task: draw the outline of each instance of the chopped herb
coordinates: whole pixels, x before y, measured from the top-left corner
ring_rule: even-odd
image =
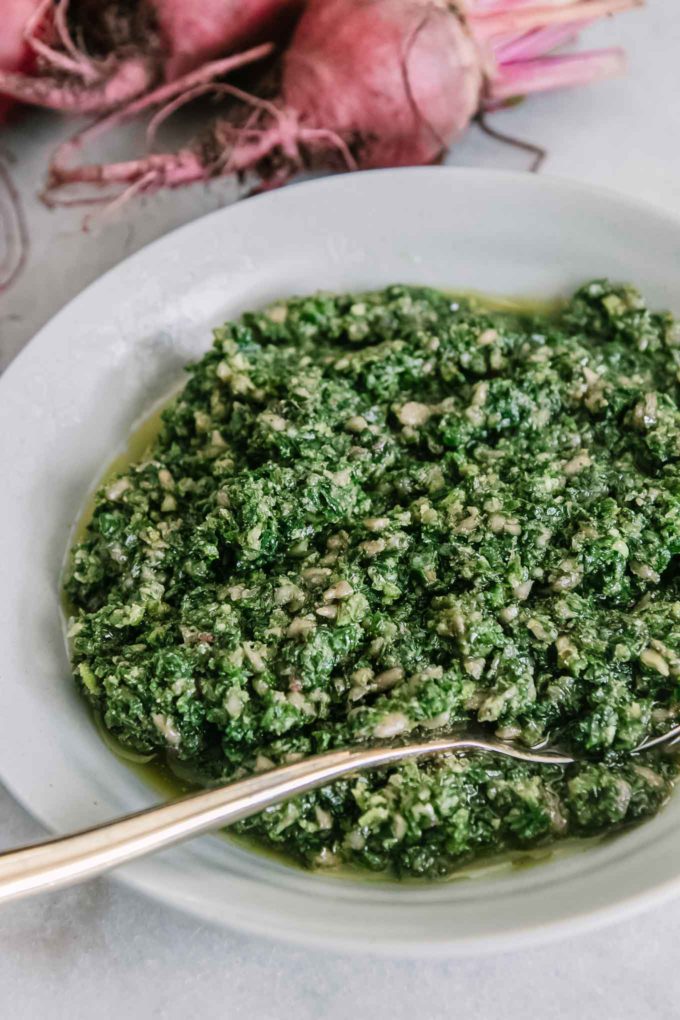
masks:
[[[429,289],[394,286],[375,294],[318,296],[282,302],[217,329],[213,348],[193,367],[183,393],[164,411],[162,432],[146,457],[101,487],[85,538],[74,548],[66,591],[75,611],[71,632],[76,681],[116,741],[140,755],[165,755],[205,783],[226,780],[333,747],[472,723],[524,744],[558,738],[590,761],[568,770],[506,762],[481,755],[398,766],[342,781],[262,813],[239,827],[313,866],[349,862],[398,874],[443,875],[478,855],[608,830],[653,814],[669,795],[676,764],[659,754],[627,755],[641,741],[678,721],[680,665],[680,331],[669,315],[651,313],[634,289],[594,281],[555,314],[497,312]]]

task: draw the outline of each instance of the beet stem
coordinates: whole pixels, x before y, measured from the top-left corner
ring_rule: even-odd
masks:
[[[622,73],[625,68],[625,55],[621,49],[609,49],[548,57],[544,57],[529,61],[503,64],[490,84],[489,99],[492,103],[535,92],[586,84]]]
[[[584,20],[592,21],[601,17],[643,5],[643,0],[584,0],[567,6],[547,7],[532,7],[517,11],[509,10],[492,13],[474,13],[468,15],[473,33],[476,37],[486,40],[505,34],[517,34],[537,28],[544,28],[550,25],[574,23]]]
[[[519,37],[504,41],[494,48],[496,58],[499,64],[530,59],[546,55],[559,47],[575,41],[581,30],[588,26],[588,20],[576,24],[552,26],[544,29],[535,29]]]

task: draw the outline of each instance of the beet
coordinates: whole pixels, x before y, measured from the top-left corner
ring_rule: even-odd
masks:
[[[41,0],[5,0],[2,13],[2,29],[0,33],[0,74],[5,73],[13,74],[30,71],[34,62],[34,54],[25,38],[25,30],[30,21],[41,5]],[[1,123],[12,103],[11,98],[0,95],[0,121]]]
[[[229,85],[219,85],[220,90],[242,99],[252,108],[246,121],[224,116],[198,142],[182,150],[114,164],[68,166],[73,149],[62,149],[51,168],[51,186],[80,183],[125,185],[134,192],[147,192],[234,172],[256,171],[270,187],[284,182],[303,166],[362,168],[433,163],[440,159],[477,113],[530,92],[586,83],[622,71],[625,59],[619,49],[552,56],[552,51],[596,18],[635,6],[639,0],[545,0],[542,6],[531,0],[468,0],[463,12],[443,0],[309,0],[283,59],[280,95],[276,103],[250,97]]]
[[[165,76],[167,80],[173,80],[207,61],[280,36],[302,7],[302,0],[204,0],[189,2],[185,0],[150,0],[165,43]]]
[[[0,57],[0,93],[17,100],[64,112],[81,114],[102,113],[121,107],[158,85],[176,79],[218,56],[224,56],[280,33],[300,7],[300,0],[113,0],[5,0],[10,12],[10,60],[2,61],[6,32],[4,8]]]
[[[367,3],[349,3],[345,0],[313,0],[300,22],[292,44],[284,59],[282,100],[285,108],[296,112],[300,124],[331,129],[351,145],[362,168],[432,163],[461,134],[477,109],[484,79],[484,68],[477,45],[461,20],[448,7],[403,0]],[[243,161],[243,154],[236,152],[237,161]]]

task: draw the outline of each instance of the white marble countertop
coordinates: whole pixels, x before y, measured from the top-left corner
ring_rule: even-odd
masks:
[[[112,880],[98,880],[88,886],[5,907],[0,913],[0,1017],[82,1020],[115,1018],[252,1017],[256,1020],[371,1018],[375,1020],[437,1020],[459,1015],[468,1020],[485,1020],[497,1013],[507,1020],[536,1016],[546,1020],[599,1020],[603,1015],[622,1020],[675,1020],[680,999],[677,947],[680,942],[680,901],[595,934],[514,954],[465,961],[433,962],[354,958],[297,949],[213,928],[134,894]],[[495,117],[496,126],[545,146],[550,154],[543,172],[604,185],[642,197],[680,216],[680,19],[676,0],[650,0],[650,6],[590,30],[591,45],[623,44],[629,52],[631,68],[628,77],[582,90],[539,97]],[[38,115],[0,136],[0,150],[15,157],[32,240],[28,269],[15,287],[0,299],[0,369],[69,298],[132,251],[175,226],[235,198],[235,189],[227,181],[130,205],[111,223],[83,234],[79,211],[48,212],[36,199],[47,152],[64,133],[57,121]],[[497,146],[474,127],[449,159],[449,163],[522,168],[523,154]],[[0,785],[0,847],[40,837],[41,829]]]

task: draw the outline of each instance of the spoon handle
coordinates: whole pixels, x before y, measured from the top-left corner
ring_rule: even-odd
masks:
[[[237,821],[296,795],[324,785],[346,774],[409,759],[454,752],[483,751],[523,760],[562,765],[571,763],[573,759],[555,752],[526,750],[496,741],[464,735],[394,747],[356,748],[327,752],[220,787],[203,791],[70,835],[0,853],[0,902],[22,897],[72,884],[99,874],[133,859],[170,846],[199,834]]]

